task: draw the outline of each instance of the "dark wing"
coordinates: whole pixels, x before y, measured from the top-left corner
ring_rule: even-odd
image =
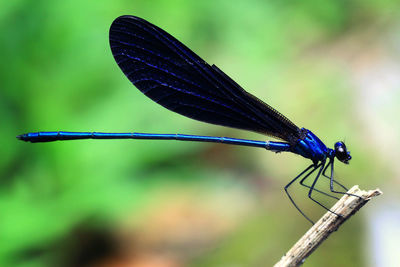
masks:
[[[247,92],[217,67],[208,64],[188,48],[168,33],[154,25],[140,18],[132,16],[121,16],[112,23],[110,30],[110,44],[113,55],[118,65],[133,84],[143,93],[154,101],[170,110],[193,119],[209,123],[258,132],[264,134],[273,136],[293,143],[301,137],[300,129],[280,113],[254,96]]]

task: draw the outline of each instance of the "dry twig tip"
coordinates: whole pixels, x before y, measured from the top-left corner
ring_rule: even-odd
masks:
[[[330,234],[338,229],[340,225],[348,219],[371,199],[376,196],[377,196],[383,193],[378,189],[367,191],[360,190],[357,185],[351,188],[330,210],[342,216],[337,216],[331,212],[327,212],[318,222],[314,224],[300,240],[288,251],[274,267],[293,266],[300,266],[305,260],[323,241],[327,239]]]

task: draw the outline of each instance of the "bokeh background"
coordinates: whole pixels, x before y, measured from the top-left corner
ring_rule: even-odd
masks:
[[[370,203],[307,259],[306,266],[395,266],[399,262],[398,243],[400,239],[399,163],[400,37],[400,3],[396,1],[259,1],[195,1],[173,0],[132,1],[43,1],[16,0],[0,2],[1,60],[0,77],[0,266],[272,266],[310,226],[291,205],[283,190],[286,183],[309,164],[304,158],[290,154],[275,154],[256,148],[237,147],[226,145],[168,141],[78,141],[32,144],[16,141],[15,136],[24,132],[58,130],[81,131],[179,133],[224,136],[265,140],[264,136],[193,121],[166,110],[145,97],[126,79],[114,61],[108,45],[108,28],[116,17],[127,14],[140,16],[168,31],[209,62],[217,65],[247,90],[261,98],[287,116],[299,126],[313,130],[330,148],[337,140],[345,140],[353,156],[350,166],[336,163],[336,177],[348,186],[359,184],[362,189],[382,188],[384,195]],[[305,188],[295,185],[291,190],[300,206],[315,220],[325,212],[307,198]],[[321,181],[320,188],[328,189],[326,181]],[[320,197],[328,206],[334,203]]]

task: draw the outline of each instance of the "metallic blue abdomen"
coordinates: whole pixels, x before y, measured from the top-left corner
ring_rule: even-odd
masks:
[[[329,153],[329,148],[327,148],[325,144],[315,135],[310,131],[306,129],[305,129],[307,132],[306,136],[303,140],[299,140],[297,144],[292,148],[292,152],[293,152],[311,160],[316,163],[316,162],[321,161],[326,159]]]

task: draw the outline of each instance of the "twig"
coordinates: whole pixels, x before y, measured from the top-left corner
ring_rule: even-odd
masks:
[[[338,229],[340,225],[348,219],[372,198],[383,193],[378,189],[367,191],[360,190],[357,185],[351,188],[347,193],[359,196],[362,198],[345,194],[331,209],[334,212],[343,216],[338,216],[328,211],[316,224],[312,226],[302,238],[283,256],[279,262],[274,265],[274,267],[293,266],[300,266],[306,259],[330,234]]]

